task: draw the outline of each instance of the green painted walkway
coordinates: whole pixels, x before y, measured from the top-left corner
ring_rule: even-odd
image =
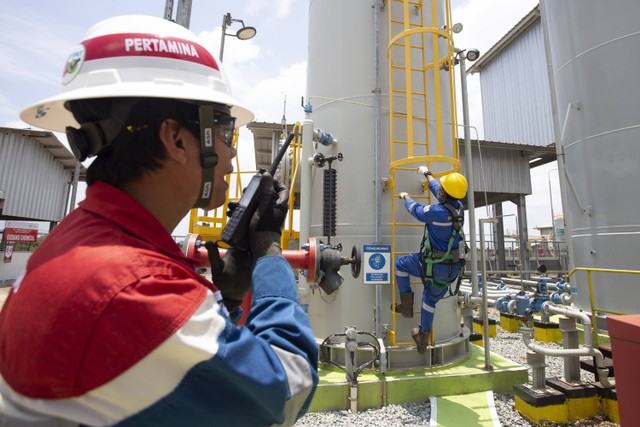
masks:
[[[430,427],[499,427],[501,426],[495,409],[493,391],[488,391],[454,396],[434,397],[430,398],[431,408],[431,414]]]

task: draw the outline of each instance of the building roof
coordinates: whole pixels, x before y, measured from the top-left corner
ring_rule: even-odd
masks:
[[[500,53],[503,50],[507,47],[526,30],[540,19],[540,10],[539,5],[537,5],[524,17],[510,30],[494,45],[483,55],[467,70],[467,74],[472,74],[481,72],[483,68],[496,58]]]
[[[502,150],[515,150],[520,151],[521,155],[528,158],[530,169],[549,163],[556,160],[556,151],[555,144],[550,144],[546,146],[538,146],[534,145],[484,140],[474,141],[473,144],[480,144],[485,148],[494,148]],[[459,144],[462,148],[465,139],[459,138]]]
[[[45,151],[50,152],[55,160],[62,164],[65,170],[70,170],[72,177],[75,169],[77,160],[70,151],[52,132],[39,130],[10,128],[0,127],[0,132],[4,132],[17,134],[32,138],[40,143]],[[81,164],[79,180],[84,182],[86,178],[86,168]]]

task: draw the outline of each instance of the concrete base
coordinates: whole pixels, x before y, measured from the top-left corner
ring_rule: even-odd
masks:
[[[470,335],[469,340],[471,343],[481,347],[483,347],[483,338],[482,334],[476,333],[477,332],[472,332]]]
[[[562,342],[562,333],[559,328],[559,324],[555,322],[543,322],[535,319],[534,324],[534,340],[542,342],[552,342],[557,343]]]
[[[515,384],[521,384],[527,382],[527,367],[517,364],[497,355],[491,355],[490,362],[492,371],[484,370],[484,351],[479,347],[471,344],[468,357],[460,362],[448,366],[432,368],[417,368],[381,373],[377,371],[364,371],[358,378],[358,387],[357,404],[358,410],[370,409],[390,405],[425,400],[433,396],[447,396],[491,390],[500,393],[511,393]],[[344,371],[328,364],[322,363],[319,371],[320,383],[310,407],[310,411],[350,410],[349,389]],[[417,353],[414,347],[411,351]]]
[[[473,332],[479,333],[479,334],[483,335],[484,331],[483,320],[480,318],[473,318]],[[490,318],[489,321],[489,337],[492,338],[496,337],[497,333],[497,321]]]
[[[601,385],[599,383],[595,383],[594,386],[596,390],[599,400],[602,413],[606,419],[614,423],[621,424],[619,412],[616,389],[609,389],[605,388]]]
[[[562,393],[566,398],[567,415],[570,422],[578,419],[594,417],[598,414],[598,401],[596,389],[593,385],[580,383],[576,384],[568,383],[561,379],[555,378],[547,378],[546,385]]]
[[[515,402],[515,408],[520,414],[539,426],[543,421],[564,424],[568,423],[569,418],[567,412],[565,396],[560,392],[548,387],[542,390],[534,389],[528,384],[514,385],[513,391]]]
[[[519,326],[524,324],[525,320],[524,316],[520,316],[512,314],[504,313],[500,313],[500,324],[501,328],[510,333],[514,333],[518,331]]]

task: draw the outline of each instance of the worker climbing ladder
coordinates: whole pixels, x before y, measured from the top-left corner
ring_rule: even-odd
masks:
[[[395,197],[399,191],[408,191],[413,199],[426,199],[423,204],[430,204],[430,193],[424,194],[426,183],[412,194],[409,190],[394,188],[399,181],[417,178],[415,172],[419,165],[428,165],[436,178],[460,169],[456,125],[453,66],[454,52],[449,0],[442,1],[434,0],[389,0],[384,3],[388,19],[389,42],[387,53],[389,67],[390,177],[388,184],[392,210],[391,223],[392,259],[417,250],[405,251],[399,242],[407,233],[400,230],[404,227],[416,227],[414,235],[421,235],[423,223],[403,223],[398,220],[398,213],[404,210],[401,199]],[[396,313],[394,313],[389,338],[393,345],[414,344],[411,342],[399,342],[396,338]],[[395,285],[391,304],[395,305],[396,294]]]

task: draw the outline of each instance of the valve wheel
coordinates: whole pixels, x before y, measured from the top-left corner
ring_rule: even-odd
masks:
[[[351,270],[353,278],[358,278],[360,274],[361,268],[361,264],[362,260],[361,253],[358,247],[355,244],[352,248],[350,264],[351,264]]]

